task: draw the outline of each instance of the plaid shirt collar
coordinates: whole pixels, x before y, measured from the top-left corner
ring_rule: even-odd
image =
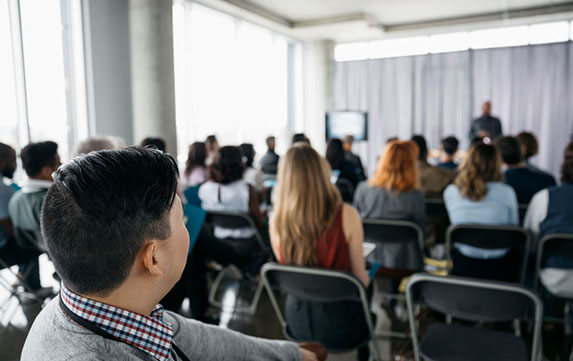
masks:
[[[168,361],[174,336],[172,327],[167,323],[163,321],[164,308],[160,305],[156,305],[150,316],[147,316],[122,309],[85,298],[72,292],[62,285],[61,290],[61,298],[66,307],[75,314],[80,317],[94,324],[114,337],[123,342],[133,346],[145,352],[160,361]]]

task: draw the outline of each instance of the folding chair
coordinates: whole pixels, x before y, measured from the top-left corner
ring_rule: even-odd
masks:
[[[528,207],[529,204],[520,203],[519,205],[518,203],[519,220],[519,224],[522,225],[524,225],[523,224]]]
[[[251,218],[247,213],[226,211],[207,211],[206,219],[208,223],[212,225],[229,229],[244,228],[249,228],[253,230],[254,234],[253,238],[239,239],[227,239],[240,253],[248,253],[254,250],[262,250],[266,248],[265,243],[257,227]],[[209,301],[212,305],[220,308],[224,308],[224,304],[216,299],[216,294],[220,284],[223,279],[232,269],[228,265],[218,274],[211,287],[209,295]],[[235,306],[234,311],[244,312],[250,315],[254,315],[257,309],[258,304],[263,288],[260,278],[257,282],[255,293],[250,303],[246,306]]]
[[[424,265],[423,261],[424,253],[424,246],[423,233],[420,227],[412,222],[395,220],[363,219],[364,239],[367,242],[373,243],[377,246],[372,253],[367,257],[367,263],[374,267],[380,267],[376,274],[383,277],[395,280],[407,277],[413,274],[424,270]],[[400,337],[407,338],[407,334],[399,332],[388,331],[380,334],[380,336]],[[391,299],[404,301],[404,297],[398,294],[381,292],[382,295]]]
[[[352,351],[368,345],[370,352],[370,360],[379,360],[379,351],[373,341],[374,334],[373,323],[370,312],[370,308],[367,297],[367,292],[363,284],[354,275],[344,272],[324,269],[279,265],[275,263],[266,263],[261,270],[261,276],[266,290],[285,337],[293,341],[312,341],[324,343],[329,353],[343,353]],[[342,302],[352,303],[361,307],[368,333],[365,338],[353,345],[342,348],[337,345],[332,345],[320,339],[297,339],[289,327],[289,321],[281,310],[273,289],[278,289],[288,296],[292,296],[300,300],[317,303],[321,305]],[[347,337],[352,338],[355,336],[350,329]]]
[[[449,273],[456,276],[503,281],[523,284],[525,275],[530,246],[530,236],[525,230],[517,226],[466,224],[468,225],[454,225],[449,227],[446,236],[446,252],[448,263],[451,267]],[[456,248],[457,244],[466,245],[487,250],[509,249],[505,256],[499,258],[483,259],[473,258],[462,255]]]
[[[10,239],[6,245],[0,249],[0,287],[7,291],[7,297],[0,302],[0,325],[9,324],[16,313],[12,306],[15,300],[17,305],[28,304],[34,301],[41,305],[43,300],[35,294],[31,287],[26,282],[26,278],[32,269],[28,269],[27,273],[23,274],[13,270],[12,267],[31,261],[38,258],[39,254],[33,252],[23,253],[21,248],[17,246],[14,239]]]
[[[412,342],[416,361],[425,360],[439,361],[454,360],[480,361],[484,360],[493,361],[511,361],[540,360],[541,354],[541,333],[543,306],[537,295],[522,287],[506,283],[491,281],[483,281],[454,277],[442,277],[423,274],[411,276],[407,286],[406,295],[411,327]],[[487,322],[505,322],[519,320],[532,322],[533,335],[529,351],[524,339],[508,332],[476,327],[464,324],[435,324],[428,327],[421,341],[419,341],[414,316],[414,304],[422,304],[437,312],[462,320],[476,323]]]
[[[537,255],[534,279],[534,289],[539,290],[542,286],[550,296],[564,302],[564,315],[563,319],[552,317],[546,318],[553,321],[563,321],[564,333],[568,336],[572,334],[571,325],[571,315],[573,304],[573,277],[573,234],[551,234],[545,236],[539,241]]]

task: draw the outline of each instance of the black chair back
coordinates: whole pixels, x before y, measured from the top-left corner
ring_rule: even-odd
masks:
[[[453,261],[453,267],[450,273],[457,276],[483,278],[511,282],[524,282],[528,255],[530,246],[530,238],[528,233],[520,227],[516,226],[482,225],[469,225],[454,225],[449,227],[446,236],[446,252],[449,261]],[[466,257],[454,250],[457,243],[487,250],[504,249],[509,249],[507,256],[499,259],[490,259],[484,260]],[[461,267],[461,262],[469,262],[470,267]],[[480,269],[486,273],[480,273]]]
[[[367,261],[371,263],[380,263],[384,268],[417,271],[423,270],[423,233],[419,226],[411,222],[392,220],[363,219],[364,235],[364,241],[376,244],[374,251],[368,256]]]
[[[538,285],[540,272],[545,268],[551,268],[563,270],[573,270],[573,234],[550,234],[545,236],[540,240],[538,245],[534,284],[536,290]],[[547,290],[553,294],[552,290]]]
[[[501,282],[476,280],[456,277],[444,277],[425,274],[416,274],[410,278],[406,288],[406,297],[414,347],[417,354],[418,346],[417,333],[414,312],[414,305],[421,303],[438,312],[463,320],[475,322],[506,322],[515,320],[532,321],[534,330],[532,342],[531,359],[536,361],[540,350],[540,340],[543,309],[542,303],[538,296],[529,290],[522,287]]]
[[[263,249],[267,248],[258,228],[252,219],[248,214],[243,212],[223,211],[212,211],[207,211],[206,218],[207,223],[214,227],[219,227],[228,229],[249,228],[253,230],[256,241],[256,245]]]

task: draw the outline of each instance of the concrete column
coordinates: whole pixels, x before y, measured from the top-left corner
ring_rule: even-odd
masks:
[[[303,48],[303,67],[304,79],[303,83],[304,103],[304,131],[310,139],[313,147],[322,154],[324,154],[325,148],[325,112],[331,110],[333,101],[333,82],[334,42],[329,40],[304,42]]]
[[[176,156],[177,151],[177,140],[176,129],[173,42],[172,1],[162,0],[129,0],[129,17],[131,60],[132,97],[133,115],[133,141],[138,144],[146,136],[156,136],[164,138],[167,143],[168,152]]]

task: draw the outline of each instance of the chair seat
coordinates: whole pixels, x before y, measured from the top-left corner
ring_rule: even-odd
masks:
[[[492,361],[505,361],[509,360],[516,361],[525,361],[529,359],[527,347],[522,339],[515,336],[509,333],[480,328],[457,325],[450,325],[440,324],[429,327],[420,345],[420,351],[424,360],[439,361],[481,361],[485,360]]]

